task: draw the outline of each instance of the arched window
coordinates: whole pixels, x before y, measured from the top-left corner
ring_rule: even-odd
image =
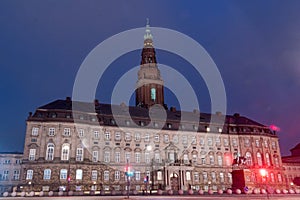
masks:
[[[271,166],[270,158],[269,153],[266,153],[265,156],[266,164],[267,166]]]
[[[252,166],[252,156],[250,152],[246,152],[245,157],[246,159],[245,163],[246,161],[246,165],[251,166]]]
[[[257,162],[258,166],[262,166],[262,157],[260,153],[258,151],[257,154]]]
[[[54,158],[54,144],[53,143],[49,143],[47,146],[46,155],[46,160],[53,160]]]
[[[70,144],[69,144],[66,143],[62,145],[61,160],[69,160],[69,156]]]

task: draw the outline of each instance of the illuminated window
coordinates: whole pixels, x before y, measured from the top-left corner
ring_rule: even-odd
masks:
[[[257,162],[258,166],[262,166],[262,158],[260,153],[258,151],[257,154]]]
[[[148,133],[146,134],[145,135],[144,141],[146,142],[149,142],[150,140],[150,136]]]
[[[119,132],[115,132],[115,139],[116,141],[120,141],[121,139],[121,133]]]
[[[26,176],[26,180],[32,180],[33,176],[33,170],[27,170]]]
[[[161,171],[157,171],[157,180],[162,180],[162,172]]]
[[[44,173],[43,179],[46,180],[50,180],[51,176],[51,169],[46,169],[45,168]]]
[[[37,136],[39,131],[39,128],[35,127],[33,127],[32,130],[32,134],[33,136]]]
[[[82,180],[83,174],[83,170],[81,169],[77,169],[76,172],[76,180]]]
[[[97,180],[97,176],[98,176],[97,170],[92,170],[91,180],[96,181]]]
[[[280,173],[277,174],[278,182],[282,183],[280,182],[282,182],[282,177]]]
[[[269,153],[267,153],[265,154],[266,164],[267,166],[271,166],[270,158]]]
[[[67,178],[67,172],[68,174],[67,169],[61,169],[60,172],[60,179],[62,180],[66,180]]]
[[[191,173],[192,172],[188,171],[186,173],[186,180],[189,181],[191,180]]]
[[[120,171],[115,171],[115,180],[120,180]]]
[[[222,172],[220,172],[219,176],[220,174],[220,181],[222,184],[225,180],[224,179],[224,173]]]
[[[255,141],[256,147],[259,147],[260,145],[259,139],[256,139]]]
[[[110,132],[105,132],[105,139],[106,141],[110,140]]]
[[[77,148],[76,151],[76,161],[83,161],[83,148]]]
[[[221,166],[223,165],[223,157],[220,155],[217,156],[218,161],[218,165]]]
[[[246,157],[246,162],[245,160],[246,165],[251,166],[252,166],[252,156],[250,152],[246,152],[245,159]]]
[[[151,88],[151,100],[155,101],[156,99],[156,89],[155,88]]]
[[[212,155],[209,156],[210,164],[210,165],[214,165],[214,156]]]
[[[46,160],[53,160],[54,158],[54,144],[53,143],[49,143],[47,146],[46,155]]]
[[[136,171],[135,173],[135,177],[137,181],[139,181],[141,177],[140,175],[141,175],[140,171]]]
[[[135,153],[135,161],[136,163],[140,163],[140,158],[141,156],[139,152]]]
[[[155,135],[154,138],[154,142],[159,142],[159,135]]]
[[[65,143],[65,144],[62,145],[62,147],[61,160],[69,160],[69,153],[70,145]]]
[[[35,161],[36,149],[30,149],[29,152],[29,160],[33,161],[34,159]]]

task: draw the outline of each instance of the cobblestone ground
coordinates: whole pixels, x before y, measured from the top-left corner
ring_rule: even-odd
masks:
[[[161,200],[159,199],[168,200],[178,200],[182,199],[189,200],[194,200],[198,199],[203,200],[261,200],[265,199],[278,200],[300,200],[300,195],[296,194],[291,194],[285,195],[281,194],[283,195],[268,195],[270,196],[264,195],[217,195],[187,196],[134,196],[130,196],[130,198],[128,199],[137,200],[143,199],[148,200]],[[30,199],[37,200],[49,199],[54,200],[103,200],[125,200],[128,198],[125,196],[63,196],[43,197],[36,196],[34,197],[0,197],[0,200],[19,200],[21,199],[32,200]]]

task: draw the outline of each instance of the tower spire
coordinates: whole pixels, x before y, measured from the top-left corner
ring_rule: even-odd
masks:
[[[153,43],[152,41],[153,37],[151,33],[149,21],[149,18],[147,18],[146,21],[146,28],[144,36],[144,46],[147,47],[153,47]]]
[[[149,19],[147,17],[146,22],[146,28],[144,36],[144,46],[142,50],[140,68],[138,72],[138,79],[136,89],[136,105],[139,106],[149,107],[155,104],[158,104],[164,106],[164,94],[163,81],[160,75],[160,71],[157,66],[156,53],[153,44],[152,36],[149,23]]]

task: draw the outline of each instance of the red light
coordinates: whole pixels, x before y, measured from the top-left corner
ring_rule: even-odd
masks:
[[[270,125],[270,127],[269,128],[273,131],[280,131],[280,128],[275,125]]]
[[[260,169],[260,172],[261,176],[265,177],[267,175],[267,171],[264,169]]]
[[[71,181],[71,177],[69,176],[67,180],[68,180],[69,183]]]

